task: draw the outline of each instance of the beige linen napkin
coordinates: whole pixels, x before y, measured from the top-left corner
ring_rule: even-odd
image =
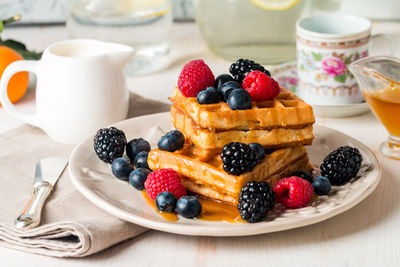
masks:
[[[138,235],[145,231],[145,228],[126,222],[110,215],[90,202],[75,189],[69,177],[68,170],[64,171],[47,201],[42,212],[42,220],[39,227],[25,231],[19,231],[13,227],[13,220],[24,207],[32,191],[35,163],[42,158],[50,156],[69,156],[74,147],[55,143],[40,129],[28,125],[24,125],[0,136],[0,246],[12,248],[27,252],[58,257],[82,257],[95,253],[120,242]],[[165,111],[169,110],[169,105],[145,99],[135,95],[131,99],[130,117]]]

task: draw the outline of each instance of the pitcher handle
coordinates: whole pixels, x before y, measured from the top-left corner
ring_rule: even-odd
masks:
[[[389,49],[389,55],[394,56],[397,51],[398,44],[397,43],[389,34],[382,33],[380,34],[376,34],[372,35],[372,39],[381,38],[385,39],[388,43],[390,48]]]
[[[39,127],[39,120],[36,114],[30,114],[17,110],[10,100],[8,96],[7,91],[9,81],[14,74],[18,72],[25,71],[34,72],[37,76],[38,61],[28,60],[20,60],[12,63],[7,66],[2,75],[0,83],[0,101],[5,110],[11,115],[15,117],[20,120],[33,125]]]

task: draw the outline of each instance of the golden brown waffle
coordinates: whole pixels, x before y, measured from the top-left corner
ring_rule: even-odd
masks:
[[[312,131],[313,129],[312,124],[299,129],[283,128],[283,127],[266,130],[250,130],[246,131],[240,130],[215,131],[215,130],[201,128],[188,116],[182,111],[174,106],[171,106],[171,120],[175,128],[183,132],[186,137],[190,139],[193,144],[202,149],[206,150],[212,150],[212,152],[220,152],[225,145],[231,142],[252,143],[258,143],[267,148],[277,148],[298,145],[310,145],[314,137]]]
[[[193,154],[193,150],[189,149],[189,145],[185,145],[184,149],[173,152],[162,151],[158,149],[150,150],[148,157],[149,169],[172,168],[184,177],[184,185],[190,190],[210,198],[221,200],[235,205],[239,192],[243,185],[250,181],[259,181],[272,179],[272,177],[281,177],[281,175],[287,175],[291,172],[301,169],[309,171],[311,167],[305,148],[300,146],[286,148],[274,151],[270,154],[266,154],[265,159],[255,166],[253,170],[242,174],[238,176],[230,175],[223,170],[222,161],[218,153],[206,161],[201,161],[196,154]]]
[[[315,121],[312,107],[299,98],[287,89],[281,87],[281,92],[276,98],[266,101],[252,103],[252,109],[244,110],[232,110],[225,102],[221,102],[214,104],[202,105],[198,104],[195,97],[184,97],[176,86],[170,99],[172,103],[186,114],[201,128],[219,130],[242,130],[265,129],[270,129],[279,127],[290,128],[303,128],[308,125],[312,125]]]
[[[187,190],[214,200],[219,200],[232,205],[237,205],[238,193],[232,194],[227,193],[217,190],[211,186],[206,185],[199,183],[195,180],[182,176],[182,182],[184,186]],[[307,156],[294,162],[290,165],[276,173],[270,176],[265,178],[264,181],[268,182],[273,187],[277,181],[284,177],[287,177],[297,170],[306,170],[311,171],[312,167]]]

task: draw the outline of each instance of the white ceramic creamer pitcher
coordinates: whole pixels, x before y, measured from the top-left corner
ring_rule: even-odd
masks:
[[[125,119],[128,113],[129,95],[123,71],[125,65],[134,54],[134,50],[128,46],[85,39],[75,39],[55,43],[46,48],[41,59],[37,61],[25,60],[15,62],[9,65],[4,72],[0,84],[0,100],[5,110],[15,117],[28,123],[41,128],[52,138],[58,142],[68,144],[76,144],[88,135],[93,134],[100,128],[121,120]],[[21,71],[29,71],[35,73],[37,77],[36,94],[36,114],[27,114],[17,110],[8,98],[6,89],[12,75]]]

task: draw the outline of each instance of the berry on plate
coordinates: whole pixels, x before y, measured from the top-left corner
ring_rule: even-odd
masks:
[[[107,128],[99,129],[96,134],[94,138],[94,149],[98,157],[103,161],[107,163],[112,163],[113,160],[123,155],[126,143],[126,137],[124,132],[114,127],[110,127],[112,128]]]
[[[161,150],[166,151],[173,152],[183,147],[185,142],[185,137],[180,131],[176,130],[172,130],[160,138],[159,142],[158,143],[158,148]]]
[[[148,163],[147,162],[148,156],[148,152],[144,151],[142,151],[137,154],[134,160],[134,166],[137,168],[145,168],[149,169]]]
[[[259,71],[253,71],[246,75],[241,86],[250,94],[253,101],[263,101],[272,99],[276,97],[280,92],[280,88],[277,82],[272,78],[268,76],[264,73]]]
[[[151,149],[151,147],[148,141],[147,141],[142,138],[135,138],[128,142],[126,146],[126,153],[130,160],[133,162],[137,154],[143,151],[149,152]]]
[[[183,68],[179,76],[178,81],[178,87],[182,94],[186,97],[196,97],[198,93],[206,88],[214,85],[214,76],[211,70],[207,64],[205,64],[203,60],[199,59],[200,60],[193,60],[187,63]]]
[[[129,175],[133,168],[128,161],[123,158],[117,158],[112,161],[111,167],[113,175],[119,179],[126,181],[129,179]]]
[[[275,199],[275,194],[272,190],[270,186],[267,182],[258,182],[252,181],[243,186],[239,195],[238,203],[237,207],[242,219],[252,223],[258,222],[263,220],[266,216],[269,210],[273,208]]]
[[[331,185],[329,179],[323,176],[317,176],[312,183],[312,185],[314,189],[314,193],[320,196],[323,195],[328,195],[331,189]]]
[[[152,172],[148,175],[145,183],[144,183],[147,195],[153,200],[155,200],[156,196],[160,193],[164,191],[168,191],[175,195],[177,199],[178,199],[186,194],[185,187],[181,184],[181,179],[178,173],[172,169],[166,168],[168,169],[159,169]]]
[[[218,103],[219,101],[219,97],[217,89],[214,87],[208,87],[204,90],[199,92],[197,96],[197,102],[200,104],[211,104]]]
[[[314,182],[313,181],[313,178],[311,174],[308,172],[303,170],[299,170],[295,172],[290,175],[290,176],[294,176],[299,177],[309,182],[310,183]]]
[[[197,197],[193,196],[183,196],[177,201],[176,208],[178,214],[186,218],[192,218],[196,217],[201,214],[202,206],[200,202]]]
[[[130,172],[129,177],[129,182],[132,186],[138,190],[144,190],[145,188],[144,184],[147,178],[148,174],[150,174],[151,171],[149,169],[143,168],[138,168]]]
[[[225,83],[222,86],[218,87],[219,98],[223,101],[226,102],[231,92],[235,89],[240,89],[241,87],[241,86],[238,82],[234,81],[229,81]]]
[[[252,100],[250,94],[246,91],[242,89],[233,89],[229,94],[227,101],[228,106],[233,110],[240,110],[251,109],[252,105]]]
[[[257,160],[260,161],[264,159],[265,155],[265,150],[261,144],[257,143],[250,143],[249,145],[251,149],[255,151],[256,153]]]
[[[231,75],[227,74],[223,74],[219,75],[216,79],[215,77],[214,87],[218,89],[220,87],[225,83],[229,81],[234,81],[234,80]]]
[[[248,171],[252,170],[257,163],[258,163],[257,158],[256,152],[248,145],[243,143],[236,142],[232,142],[224,146],[221,154],[221,158],[223,162],[223,169],[228,173],[234,175],[239,175]]]
[[[241,84],[244,78],[249,72],[256,71],[256,70],[264,73],[269,76],[271,76],[269,71],[259,64],[254,62],[254,61],[246,59],[240,59],[233,63],[230,67],[229,72],[231,73],[235,80],[239,82]]]
[[[333,151],[326,157],[320,167],[321,171],[321,175],[327,177],[330,181],[331,185],[342,185],[348,182],[352,178],[356,176],[360,168],[363,159],[358,149],[348,146],[343,146]]]
[[[277,203],[278,202],[282,204],[288,208],[299,208],[305,206],[311,199],[313,195],[313,188],[311,184],[307,181],[301,178],[295,176],[291,176],[293,177],[284,178],[278,181],[274,186],[273,190],[276,194]]]
[[[177,201],[176,197],[171,193],[167,191],[162,191],[164,192],[159,193],[156,198],[155,200],[155,204],[157,208],[159,211],[172,212],[175,210]]]

